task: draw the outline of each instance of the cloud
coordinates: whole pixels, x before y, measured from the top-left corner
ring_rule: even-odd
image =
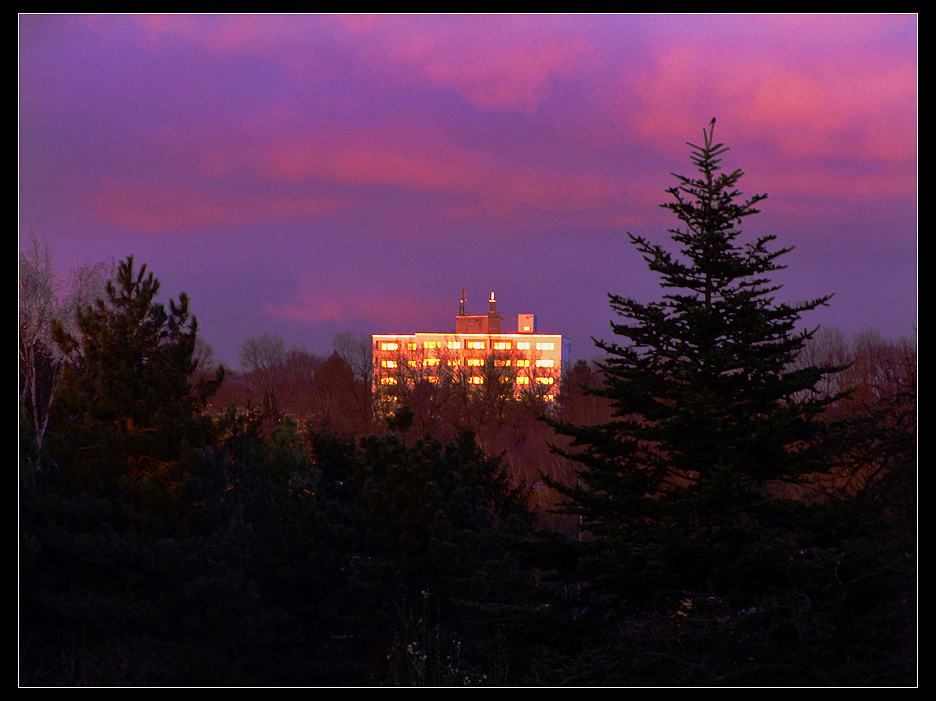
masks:
[[[758,173],[758,181],[766,184],[772,190],[782,191],[785,195],[807,195],[843,201],[867,201],[876,199],[915,198],[917,189],[917,178],[914,170],[892,170],[880,172],[851,172],[846,168],[835,170],[816,165],[796,168],[780,167],[767,163],[759,164],[754,160],[746,170]]]
[[[302,324],[347,323],[351,321],[362,322],[389,327],[429,329],[438,324],[435,320],[451,312],[450,306],[439,302],[416,299],[410,294],[383,292],[380,296],[358,290],[334,291],[326,292],[316,285],[308,285],[296,300],[280,305],[269,305],[266,310],[271,317],[279,320]]]
[[[719,117],[715,135],[733,147],[730,155],[773,194],[814,196],[818,191],[842,200],[916,196],[916,60],[903,19],[837,17],[611,17],[586,24],[584,18],[549,16],[138,16],[79,17],[73,20],[98,29],[102,44],[90,69],[73,72],[74,97],[64,102],[60,85],[24,99],[27,115],[46,103],[61,104],[70,121],[49,127],[50,116],[26,122],[49,154],[70,153],[68,194],[87,187],[96,194],[84,200],[100,220],[141,232],[183,231],[358,214],[381,235],[409,227],[423,236],[438,236],[458,225],[477,223],[516,235],[535,229],[630,224],[661,201],[668,171],[686,162],[685,140],[697,140],[711,116]],[[106,108],[98,101],[108,96],[124,96]],[[302,63],[303,71],[279,70]],[[142,94],[126,88],[146,85]],[[61,74],[61,55],[53,66]]]
[[[274,222],[288,222],[302,218],[322,216],[350,206],[349,199],[333,196],[300,196],[252,194],[248,196],[203,191],[165,185],[150,186],[132,185],[115,182],[106,182],[101,185],[92,200],[92,212],[100,220],[125,229],[150,234],[210,229]]]
[[[200,15],[159,14],[155,15],[133,15],[128,17],[145,35],[144,44],[153,50],[159,50],[170,40],[180,40],[217,54],[250,53],[255,55],[279,53],[287,46],[308,35],[303,29],[306,25],[300,16],[278,15],[252,15],[232,14]],[[104,19],[110,26],[110,19],[105,15]]]
[[[488,110],[517,110],[530,113],[553,93],[553,81],[567,76],[587,63],[594,50],[592,42],[583,35],[571,33],[555,17],[524,15],[501,16],[387,15],[371,16],[259,15],[140,15],[129,18],[141,34],[140,44],[157,53],[179,40],[215,55],[245,54],[276,57],[285,71],[302,73],[301,66],[314,60],[314,45],[327,45],[402,83],[452,90],[476,107]],[[106,17],[84,20],[102,30],[113,27],[114,20]]]
[[[748,18],[748,31],[713,36],[698,32],[679,35],[668,33],[656,37],[640,66],[621,73],[619,111],[625,116],[635,139],[650,139],[660,150],[680,149],[687,136],[695,137],[713,114],[743,138],[769,144],[778,159],[792,161],[805,158],[856,159],[863,161],[914,161],[916,152],[916,106],[917,72],[915,54],[905,46],[865,45],[871,36],[881,35],[880,22],[857,21],[857,37],[835,24],[851,26],[849,18]]]
[[[552,94],[554,81],[568,76],[588,63],[594,50],[592,41],[574,33],[563,32],[552,18],[537,16],[463,16],[453,17],[399,16],[345,16],[336,18],[356,44],[356,48],[374,64],[386,67],[406,81],[416,81],[454,90],[473,106],[487,110],[514,110],[531,113]]]
[[[261,176],[274,182],[324,181],[356,188],[393,188],[402,192],[423,193],[440,196],[437,206],[455,219],[463,216],[486,217],[532,212],[581,212],[609,206],[619,193],[618,185],[607,177],[586,171],[576,172],[525,164],[514,159],[456,145],[441,135],[395,129],[392,135],[380,129],[355,131],[337,127],[321,135],[284,137],[268,143],[250,155],[251,165]]]

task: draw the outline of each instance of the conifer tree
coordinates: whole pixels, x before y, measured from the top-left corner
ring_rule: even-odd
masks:
[[[552,421],[557,432],[572,439],[563,454],[579,464],[577,485],[553,484],[565,497],[564,512],[581,516],[583,527],[591,534],[588,579],[595,585],[614,589],[634,602],[666,591],[749,593],[778,572],[770,564],[787,556],[775,550],[787,539],[792,503],[774,497],[776,484],[795,483],[826,467],[818,449],[827,427],[819,415],[832,399],[811,393],[822,376],[841,368],[792,367],[792,362],[812,332],[796,330],[801,314],[826,303],[831,295],[795,304],[776,302],[770,275],[784,268],[777,260],[792,249],[772,247],[773,234],[743,242],[740,224],[755,213],[765,194],[745,199],[737,188],[743,171],[721,172],[721,158],[728,149],[714,140],[714,119],[700,145],[690,144],[696,177],[675,176],[678,183],[667,190],[673,201],[660,205],[675,214],[680,224],[668,231],[680,250],[676,254],[640,236],[630,235],[631,242],[660,280],[663,298],[647,304],[618,295],[608,295],[617,317],[611,328],[619,340],[595,342],[608,355],[602,366],[604,385],[592,393],[610,399],[614,414],[611,422],[590,427]]]
[[[236,641],[246,627],[256,634],[246,610],[254,599],[238,558],[243,544],[230,514],[224,512],[225,466],[219,453],[211,450],[211,420],[204,412],[204,403],[224,373],[204,381],[194,379],[196,326],[184,294],[166,310],[156,299],[160,282],[128,258],[107,285],[105,298],[79,312],[74,335],[57,326],[54,334],[67,359],[57,391],[49,437],[51,464],[22,482],[20,494],[21,560],[20,614],[24,632],[23,683],[66,684],[171,684],[216,683],[232,679],[233,661],[240,655]]]
[[[144,266],[135,271],[132,256],[120,263],[115,278],[107,283],[106,298],[78,313],[75,337],[57,325],[54,330],[56,340],[68,359],[57,399],[60,419],[58,457],[64,475],[86,487],[114,497],[121,492],[124,499],[154,506],[179,493],[185,483],[180,462],[190,451],[208,444],[210,419],[202,414],[205,403],[223,379],[223,368],[213,380],[194,380],[197,323],[188,310],[188,297],[182,292],[177,303],[170,299],[168,310],[155,300],[161,283]]]

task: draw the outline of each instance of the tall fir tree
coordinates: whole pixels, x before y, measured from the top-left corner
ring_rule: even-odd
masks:
[[[677,216],[680,225],[668,231],[679,248],[678,255],[637,235],[629,237],[665,290],[661,300],[647,304],[612,293],[609,303],[620,320],[611,322],[617,341],[595,341],[608,356],[601,366],[605,384],[592,392],[610,400],[615,414],[608,424],[588,426],[552,422],[558,433],[571,439],[563,454],[579,464],[577,485],[554,485],[565,496],[564,513],[579,515],[590,538],[591,583],[618,591],[632,601],[658,595],[662,591],[749,594],[778,572],[770,563],[783,560],[794,543],[784,544],[792,502],[776,498],[778,483],[799,483],[808,475],[828,468],[819,449],[827,427],[820,416],[831,399],[811,392],[822,376],[840,369],[831,367],[792,367],[792,362],[812,332],[796,330],[801,314],[826,304],[831,295],[796,304],[777,303],[771,275],[785,267],[776,261],[791,248],[770,249],[775,236],[769,234],[744,243],[740,225],[767,195],[744,198],[737,188],[743,171],[721,172],[720,161],[727,148],[714,140],[714,119],[700,145],[690,144],[697,177],[675,176],[678,183],[668,190],[674,201],[661,205]]]

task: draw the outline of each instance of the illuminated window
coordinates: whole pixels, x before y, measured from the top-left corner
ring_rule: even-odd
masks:
[[[459,341],[451,341],[447,344],[450,349],[454,349],[456,350],[461,349],[461,342]]]
[[[397,366],[397,362],[393,360],[382,360],[381,363],[381,367],[388,368],[396,368]]]
[[[529,367],[530,365],[530,360],[528,359],[518,359],[516,362],[516,366],[519,367]]]
[[[436,359],[426,359],[423,363],[427,366],[436,366],[440,365],[440,359],[434,358]]]
[[[551,368],[555,366],[555,361],[551,359],[542,359],[536,361],[536,367]]]
[[[468,366],[474,366],[478,367],[484,365],[484,359],[470,358],[466,360]]]
[[[386,377],[380,379],[380,383],[383,385],[395,385],[397,382],[396,378],[392,377]]]
[[[423,345],[425,349],[437,349],[441,347],[441,342],[437,341],[425,341]]]
[[[471,384],[483,384],[484,382],[484,378],[479,376],[473,376],[469,378],[469,380]]]
[[[555,350],[554,345],[555,346],[554,342],[536,342],[536,350]]]
[[[517,384],[529,384],[529,382],[530,378],[525,376],[518,376],[516,379]]]
[[[495,341],[493,344],[494,349],[499,350],[507,350],[511,349],[511,342],[507,341]]]
[[[549,385],[553,384],[554,380],[550,377],[537,377],[536,382],[540,384]]]
[[[380,350],[387,351],[395,351],[399,349],[398,343],[392,342],[380,342]]]
[[[485,347],[485,341],[467,341],[467,348],[470,349],[483,350]]]
[[[408,360],[408,365],[412,367],[419,367],[422,363],[418,360],[414,360],[410,359],[412,360]]]
[[[520,350],[529,350],[530,348],[530,342],[518,342],[517,345],[517,349]]]
[[[493,364],[497,367],[509,367],[510,363],[510,360],[506,359],[495,359]]]
[[[417,349],[417,343],[413,342],[409,342],[411,343],[407,343],[407,350],[408,350],[412,351]]]

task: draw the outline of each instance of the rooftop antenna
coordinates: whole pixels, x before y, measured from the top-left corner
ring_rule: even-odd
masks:
[[[459,316],[466,316],[466,298],[465,291],[463,288],[459,308]]]

